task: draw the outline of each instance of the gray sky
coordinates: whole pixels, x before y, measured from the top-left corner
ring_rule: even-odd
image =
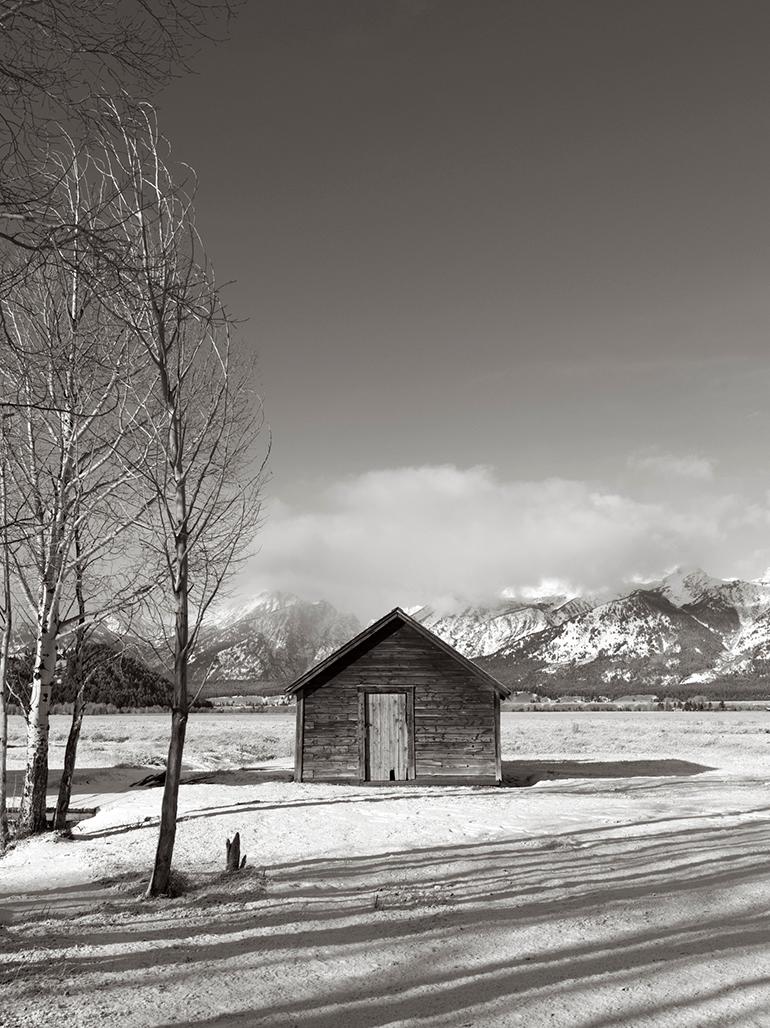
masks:
[[[770,564],[767,467],[770,454],[770,229],[770,4],[737,0],[531,0],[250,0],[229,42],[203,57],[198,75],[176,83],[162,99],[162,118],[179,157],[197,167],[201,229],[236,314],[249,320],[241,335],[258,356],[274,445],[269,522],[242,590],[281,587],[331,599],[366,616],[389,606],[452,597],[478,599],[556,579],[587,590],[658,573],[677,563],[699,563],[715,574],[757,576]]]

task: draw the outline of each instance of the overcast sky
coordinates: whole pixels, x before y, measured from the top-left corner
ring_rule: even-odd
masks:
[[[197,76],[178,81],[162,98],[162,118],[178,155],[199,171],[199,224],[235,315],[247,319],[242,343],[257,356],[274,443],[267,526],[241,589],[284,588],[372,616],[394,605],[453,598],[478,600],[557,578],[576,591],[659,574],[677,563],[700,564],[715,575],[756,577],[770,565],[770,103],[770,3],[699,0],[250,0],[228,43],[204,55]]]

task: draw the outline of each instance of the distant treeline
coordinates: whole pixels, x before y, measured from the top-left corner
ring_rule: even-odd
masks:
[[[588,702],[599,702],[603,699],[614,701],[633,695],[645,695],[655,696],[661,701],[667,698],[684,702],[702,698],[718,705],[720,700],[731,701],[770,701],[770,678],[732,678],[708,682],[678,684],[674,683],[662,684],[634,681],[623,681],[610,683],[578,681],[568,679],[539,681],[528,680],[526,685],[513,681],[506,682],[513,690],[531,693],[547,699],[556,700],[562,697],[579,697]]]
[[[141,710],[168,710],[171,703],[171,687],[168,680],[137,657],[122,653],[105,643],[89,643],[84,647],[83,668],[86,679],[85,696],[87,713],[108,713]],[[274,697],[282,695],[286,686],[284,682],[271,682],[228,680],[206,682],[202,689],[193,677],[189,687],[190,699],[197,697],[195,707],[212,708],[210,698],[237,695]],[[28,709],[33,665],[33,654],[29,652],[12,656],[9,671],[9,683],[11,690],[11,713]],[[64,652],[60,659],[52,693],[51,713],[70,713],[76,695],[77,683],[71,656]]]
[[[267,697],[283,695],[288,683],[274,680],[266,681],[225,679],[220,680],[211,680],[206,682],[200,692],[200,699],[210,699],[218,697],[236,696],[263,696]],[[190,690],[193,695],[198,692],[199,685],[193,681]]]
[[[85,698],[90,710],[95,705],[119,709],[155,707],[168,710],[171,699],[171,687],[167,679],[137,658],[117,651],[106,644],[94,643],[85,645],[83,657],[83,672],[86,679]],[[9,672],[9,684],[12,703],[17,707],[28,708],[33,667],[33,654],[27,653],[12,657]],[[52,691],[52,707],[74,702],[78,686],[72,660],[65,655],[60,660]]]

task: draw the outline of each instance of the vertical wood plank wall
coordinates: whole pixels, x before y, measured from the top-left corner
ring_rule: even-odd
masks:
[[[304,699],[302,695],[297,695],[295,747],[295,769],[294,776],[296,781],[301,781],[303,777],[304,737]]]
[[[496,754],[497,710],[494,691],[408,625],[404,626],[341,671],[324,686],[304,692],[301,773],[305,780],[359,780],[361,763],[359,722],[364,706],[359,689],[365,687],[414,686],[414,775],[419,779],[450,777],[477,778],[494,781],[499,775]]]

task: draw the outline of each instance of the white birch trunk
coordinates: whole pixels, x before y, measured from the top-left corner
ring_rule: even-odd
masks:
[[[7,759],[8,737],[7,684],[8,659],[11,633],[11,622],[10,591],[6,580],[4,584],[5,602],[5,620],[0,641],[0,854],[6,849],[9,839],[9,834],[7,808]]]
[[[50,704],[56,664],[56,643],[58,631],[58,601],[51,590],[45,587],[42,594],[38,618],[38,634],[27,729],[27,761],[16,836],[21,837],[46,830],[46,801],[48,770],[48,745]]]

